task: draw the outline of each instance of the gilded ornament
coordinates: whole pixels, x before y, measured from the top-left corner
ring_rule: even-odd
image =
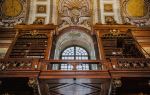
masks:
[[[2,7],[1,11],[2,9],[2,13],[4,16],[11,17],[16,17],[20,15],[22,11],[23,7],[21,2],[19,1],[21,0],[4,0],[4,2],[2,3]]]

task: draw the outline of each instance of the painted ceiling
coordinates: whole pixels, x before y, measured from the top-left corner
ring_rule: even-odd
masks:
[[[0,11],[1,9],[0,16],[0,26],[7,27],[12,27],[17,24],[20,23],[32,24],[35,20],[36,21],[40,20],[41,21],[45,24],[53,23],[60,26],[59,27],[60,29],[64,27],[70,26],[77,25],[90,29],[90,27],[94,24],[99,23],[106,24],[108,20],[114,20],[117,24],[130,23],[139,26],[149,26],[150,24],[150,4],[149,0],[1,0],[0,3]]]

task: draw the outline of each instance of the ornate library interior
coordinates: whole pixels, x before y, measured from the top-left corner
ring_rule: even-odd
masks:
[[[150,95],[150,0],[0,0],[0,95]]]

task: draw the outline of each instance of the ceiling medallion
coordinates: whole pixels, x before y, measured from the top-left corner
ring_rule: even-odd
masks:
[[[2,15],[4,15],[6,17],[16,17],[20,15],[22,11],[23,6],[21,2],[22,1],[16,0],[4,0],[2,3],[1,12],[2,10]]]
[[[142,26],[150,24],[150,14],[149,16],[150,9],[149,4],[145,1],[147,0],[125,0],[122,2],[123,8],[123,14],[125,19],[127,23],[130,23],[138,26]]]
[[[2,18],[0,24],[1,26],[5,27],[9,27],[9,28],[14,26],[15,25],[19,23],[22,23],[26,21],[27,19],[28,11],[27,9],[29,5],[29,1],[31,0],[2,0],[0,3],[1,9],[0,7],[1,15],[0,13],[0,18]]]
[[[139,1],[135,0],[128,0],[128,1],[125,5],[126,9],[125,7],[127,15],[131,17],[138,18],[140,18],[146,16],[148,12],[148,7],[144,1],[145,0],[137,0]]]

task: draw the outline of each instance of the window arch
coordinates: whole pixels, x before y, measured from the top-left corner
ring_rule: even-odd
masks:
[[[64,51],[66,47],[73,46],[74,46],[74,45],[83,47],[86,51],[88,51],[89,56],[91,60],[95,60],[96,59],[96,55],[94,46],[94,42],[92,41],[94,41],[92,36],[91,36],[86,33],[88,30],[84,29],[85,30],[80,29],[82,28],[76,27],[71,28],[73,27],[69,28],[66,28],[65,30],[65,34],[64,31],[60,31],[63,32],[62,35],[59,36],[57,40],[54,52],[55,52],[54,55],[54,59],[61,59],[62,50],[63,51]]]
[[[87,50],[79,46],[72,46],[65,48],[62,52],[60,58],[60,59],[65,60],[86,60],[90,59],[89,56],[88,52],[86,51]]]

